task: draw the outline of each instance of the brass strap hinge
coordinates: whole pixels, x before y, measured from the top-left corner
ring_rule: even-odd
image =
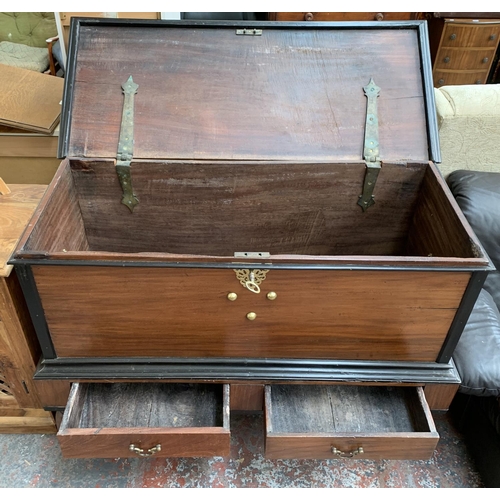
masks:
[[[132,211],[139,201],[133,191],[131,175],[131,163],[133,155],[134,135],[134,96],[137,92],[139,86],[133,82],[132,75],[122,86],[124,97],[123,109],[118,146],[116,166],[116,170],[123,192],[122,203]]]
[[[367,98],[367,109],[364,144],[364,158],[366,165],[366,169],[362,194],[360,195],[357,204],[365,211],[375,203],[373,192],[381,167],[379,144],[378,113],[377,112],[377,99],[381,90],[371,78],[369,84],[363,89]]]

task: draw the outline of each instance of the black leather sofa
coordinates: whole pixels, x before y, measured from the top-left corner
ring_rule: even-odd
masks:
[[[453,357],[462,379],[459,391],[452,404],[450,410],[464,435],[470,452],[474,459],[485,486],[495,488],[500,487],[500,273],[500,173],[493,173],[458,170],[448,175],[447,182],[460,207],[497,269],[488,276],[463,333]]]

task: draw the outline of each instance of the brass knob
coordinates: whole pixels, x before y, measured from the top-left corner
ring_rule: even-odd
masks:
[[[231,301],[235,301],[237,298],[237,294],[233,292],[232,292],[227,295],[227,299]]]
[[[377,13],[375,16],[375,20],[380,21],[381,21],[385,18],[384,17],[383,13]]]
[[[443,63],[449,63],[450,61],[450,57],[446,56],[448,57],[445,57],[443,61],[445,62]]]
[[[270,292],[268,293],[267,294],[267,298],[272,301],[273,299],[274,301],[277,297],[277,296],[276,292]]]
[[[307,21],[312,21],[314,19],[314,15],[311,13],[309,12],[304,15],[304,20]]]
[[[255,312],[248,312],[246,316],[248,320],[252,321],[256,319],[257,316]]]
[[[482,61],[482,63],[488,63],[489,60],[486,56]]]
[[[450,40],[455,40],[457,36],[456,34],[451,34],[450,36]]]

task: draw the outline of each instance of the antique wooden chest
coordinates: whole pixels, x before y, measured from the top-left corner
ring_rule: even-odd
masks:
[[[491,264],[452,197],[434,162],[440,161],[426,23],[421,21],[357,23],[230,23],[93,20],[78,19],[73,22],[59,153],[64,159],[13,259],[27,298],[44,355],[36,378],[82,381],[202,383],[267,385],[266,409],[273,405],[276,384],[365,384],[379,386],[457,387],[459,378],[450,358]],[[410,396],[409,408],[427,404],[421,391]],[[225,391],[214,396],[225,412]],[[435,445],[435,429],[423,424]]]

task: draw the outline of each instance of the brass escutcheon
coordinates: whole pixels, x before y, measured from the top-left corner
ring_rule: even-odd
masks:
[[[355,455],[362,454],[364,453],[364,449],[362,447],[358,447],[357,450],[355,450],[348,452],[344,452],[340,450],[333,446],[331,450],[334,455],[340,456],[338,457],[343,458],[351,458],[355,456]]]
[[[151,456],[160,451],[161,451],[161,445],[159,444],[151,448],[146,451],[143,449],[138,447],[133,444],[130,444],[129,449],[129,450],[134,452],[138,455],[142,457],[147,457]]]
[[[268,270],[256,269],[233,269],[237,277],[243,287],[254,293],[258,294],[261,290],[259,285],[265,280]]]

